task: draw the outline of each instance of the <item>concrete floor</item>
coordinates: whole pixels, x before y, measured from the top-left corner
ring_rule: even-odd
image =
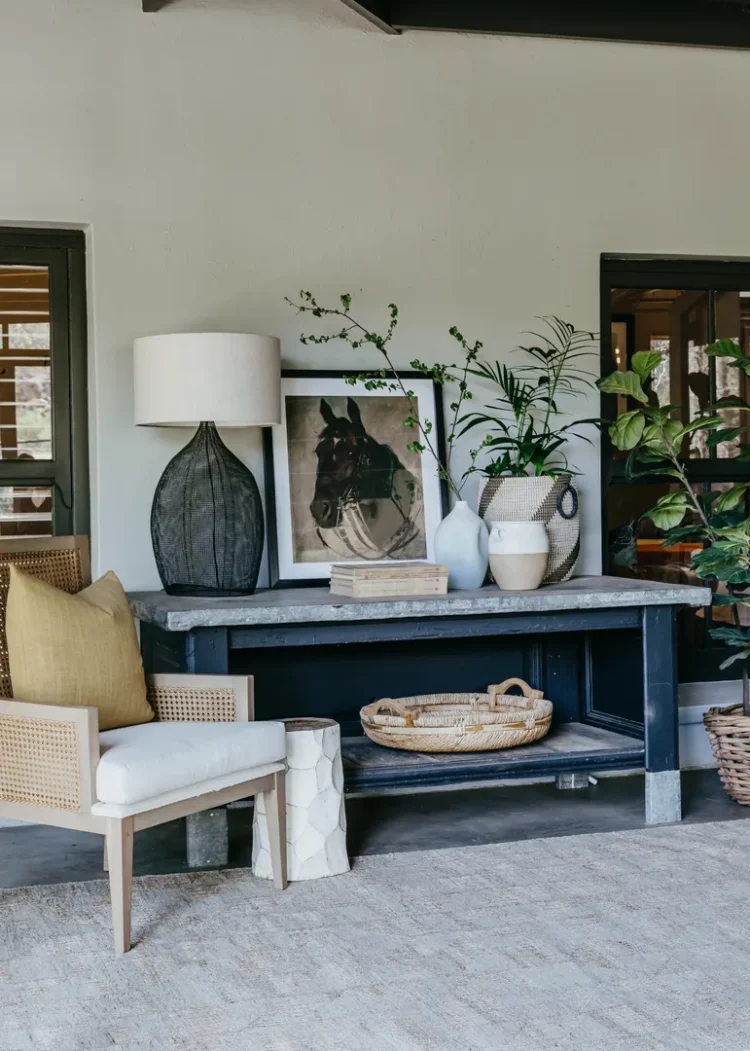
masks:
[[[639,828],[643,827],[643,776],[602,778],[597,785],[582,790],[558,791],[553,783],[350,799],[347,803],[350,853],[354,856],[483,844]],[[0,888],[103,879],[101,839],[95,835],[39,826],[0,829]],[[683,773],[683,814],[686,822],[725,821],[750,817],[750,810],[731,801],[723,792],[714,769]],[[134,866],[137,875],[186,872],[183,821],[141,832],[136,838]],[[230,867],[250,865],[252,809],[245,807],[230,810]]]

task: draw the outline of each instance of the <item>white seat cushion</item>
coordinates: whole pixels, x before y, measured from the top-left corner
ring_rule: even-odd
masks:
[[[246,781],[248,770],[283,760],[286,754],[285,729],[283,722],[209,723],[155,722],[99,733],[100,759],[96,774],[97,797],[102,803],[128,805],[185,789],[185,797],[190,795],[190,788],[200,783],[242,772]]]

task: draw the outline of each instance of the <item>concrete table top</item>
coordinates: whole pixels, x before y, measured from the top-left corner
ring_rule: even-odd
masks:
[[[561,584],[550,585],[533,592],[502,591],[494,585],[471,591],[451,591],[445,596],[357,599],[330,594],[328,586],[258,591],[255,595],[226,599],[202,599],[168,596],[162,591],[133,593],[129,596],[134,617],[169,631],[182,632],[204,627],[245,627],[311,623],[316,624],[435,617],[534,613],[650,606],[705,606],[711,604],[710,588],[604,576],[580,576]]]

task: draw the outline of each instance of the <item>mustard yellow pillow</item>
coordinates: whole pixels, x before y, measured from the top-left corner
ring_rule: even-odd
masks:
[[[155,716],[147,700],[145,679],[134,622],[124,589],[115,574],[110,572],[76,595],[67,594],[11,565],[6,618],[6,633],[14,698],[24,702],[98,707],[100,731],[149,722]]]

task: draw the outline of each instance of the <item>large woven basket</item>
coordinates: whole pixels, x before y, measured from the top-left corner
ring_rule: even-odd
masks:
[[[395,699],[383,699],[362,708],[360,714],[364,731],[371,740],[386,747],[419,752],[465,752],[498,750],[532,743],[542,738],[550,729],[553,707],[540,691],[531,689],[522,679],[511,678],[499,685],[488,686],[488,693],[465,694],[461,693],[427,695]],[[507,690],[514,685],[521,688],[522,696],[507,694]]]
[[[750,805],[750,717],[744,715],[741,703],[730,707],[720,708],[712,708],[703,715],[704,722],[718,767],[719,776],[728,795],[742,805]]]

